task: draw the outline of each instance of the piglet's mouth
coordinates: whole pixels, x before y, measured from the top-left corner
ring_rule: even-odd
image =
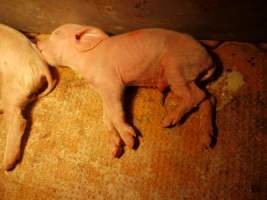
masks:
[[[39,40],[36,44],[37,48],[41,51],[43,51],[43,49],[41,47],[42,45],[40,41]]]

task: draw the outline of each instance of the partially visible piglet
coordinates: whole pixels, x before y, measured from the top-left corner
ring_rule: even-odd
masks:
[[[3,164],[5,170],[9,170],[13,168],[21,155],[21,143],[26,125],[26,121],[22,114],[23,109],[31,102],[42,96],[47,95],[53,88],[56,82],[51,75],[47,64],[43,60],[36,46],[32,43],[21,33],[5,25],[0,24],[0,75],[1,97],[0,105],[3,112],[7,131],[7,138]],[[47,81],[47,88],[41,92],[42,88],[45,84]]]
[[[42,41],[38,43],[38,47],[49,64],[54,65],[61,65],[68,66],[80,72],[99,93],[103,99],[104,122],[113,134],[113,156],[119,156],[122,143],[121,138],[128,147],[132,148],[136,134],[134,130],[130,125],[126,123],[122,106],[122,99],[125,86],[136,86],[157,87],[160,91],[164,91],[168,86],[180,100],[178,106],[162,120],[162,126],[166,127],[174,125],[181,120],[183,116],[201,103],[208,108],[205,109],[210,113],[210,102],[206,101],[206,95],[196,84],[196,80],[203,80],[209,78],[213,73],[214,69],[212,59],[205,49],[194,39],[189,35],[168,30],[155,28],[151,29],[144,29],[116,36],[110,37],[98,28],[73,24],[66,24],[56,29],[47,40]],[[211,119],[208,128],[212,131],[212,126]],[[211,118],[210,114],[206,117]]]

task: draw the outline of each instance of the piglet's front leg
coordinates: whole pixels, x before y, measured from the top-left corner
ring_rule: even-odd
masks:
[[[97,88],[97,89],[100,94],[102,98],[103,104],[104,122],[107,127],[112,134],[111,135],[111,139],[113,148],[113,152],[112,153],[114,157],[119,156],[120,156],[121,148],[121,138],[123,142],[123,143],[130,148],[133,148],[134,146],[136,134],[134,130],[130,125],[126,123],[122,104],[122,99],[124,88],[125,87],[118,83],[111,83],[107,84],[104,84]]]

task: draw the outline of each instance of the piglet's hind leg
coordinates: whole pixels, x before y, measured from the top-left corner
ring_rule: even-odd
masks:
[[[205,97],[205,93],[199,88],[197,86],[194,82],[189,82],[191,83],[177,84],[171,84],[171,89],[176,96],[180,99],[179,104],[174,110],[163,119],[162,124],[163,127],[167,127],[172,126],[179,122],[184,115],[189,112],[195,107],[199,105],[199,104]]]
[[[3,164],[5,170],[9,170],[13,168],[16,163],[16,161],[20,159],[21,155],[21,143],[22,139],[26,126],[26,120],[23,118],[21,108],[17,107],[10,107],[6,110],[5,115],[5,117],[7,129],[7,134],[6,147],[5,151]]]
[[[199,108],[200,113],[201,111],[201,119],[200,124],[201,122],[201,128],[204,132],[204,134],[200,134],[199,137],[200,137],[199,139],[204,148],[206,148],[206,149],[212,146],[212,142],[216,142],[211,139],[216,139],[216,127],[214,127],[213,118],[213,110],[215,106],[215,101],[214,97],[211,96],[200,103]]]

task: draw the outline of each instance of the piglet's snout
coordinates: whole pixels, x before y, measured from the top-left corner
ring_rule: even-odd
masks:
[[[44,48],[44,43],[42,41],[38,41],[37,44],[37,48],[42,52]]]

